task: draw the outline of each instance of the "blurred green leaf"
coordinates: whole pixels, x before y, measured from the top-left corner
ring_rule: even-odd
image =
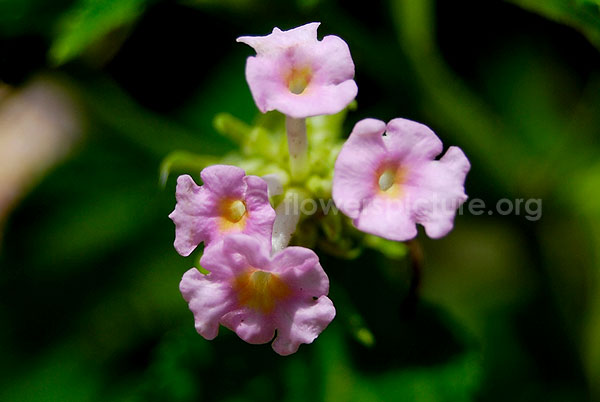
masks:
[[[204,8],[211,7],[217,7],[239,11],[245,11],[251,8],[255,4],[255,0],[180,0],[184,5],[192,7]]]
[[[441,401],[472,401],[482,379],[481,360],[477,353],[472,351],[459,355],[445,363],[437,365],[390,370],[366,375],[360,372],[361,367],[353,365],[348,358],[350,355],[347,342],[336,325],[331,325],[326,332],[319,338],[318,343],[325,387],[324,401],[341,402],[384,402],[391,401],[422,402]],[[397,345],[399,349],[410,345]]]
[[[577,29],[583,33],[596,47],[600,48],[600,11],[597,6],[600,2],[595,0],[507,0],[523,8],[540,14],[548,18]]]
[[[104,195],[83,200],[71,208],[63,208],[56,210],[54,214],[40,226],[40,230],[32,234],[32,240],[45,246],[38,249],[36,256],[43,263],[62,261],[67,261],[72,264],[96,258],[119,247],[129,238],[141,233],[144,227],[149,228],[162,208],[161,204],[147,204],[146,199],[156,188],[152,182],[139,182],[123,188],[116,188],[106,191]]]
[[[577,0],[577,3],[582,4],[587,4],[600,5],[600,0]]]
[[[43,400],[50,402],[84,402],[98,400],[96,396],[101,386],[101,374],[96,367],[90,367],[78,351],[77,344],[68,342],[47,352],[27,368],[27,372],[23,374],[11,383],[4,383],[0,390],[0,400],[6,401],[35,402]]]
[[[364,242],[366,246],[379,251],[387,257],[391,259],[400,259],[406,256],[407,252],[407,247],[404,243],[388,240],[377,236],[371,235],[365,235]]]
[[[76,81],[77,89],[91,119],[101,123],[114,135],[127,139],[137,148],[147,151],[149,155],[160,161],[169,153],[177,149],[181,149],[199,154],[220,155],[231,148],[231,144],[207,130],[192,130],[174,121],[158,115],[142,107],[112,81],[105,79],[101,79],[93,81]]]
[[[47,35],[53,29],[57,19],[70,4],[71,0],[57,0],[53,1],[39,0],[0,0],[0,36],[14,36],[33,33]]]
[[[199,172],[207,166],[218,163],[220,159],[218,157],[193,154],[185,151],[176,151],[169,154],[163,161],[160,167],[159,182],[163,189],[170,174],[173,170],[191,173],[196,177]]]
[[[58,24],[56,35],[49,52],[50,59],[54,63],[60,65],[78,56],[88,47],[112,31],[124,25],[132,23],[141,15],[148,0],[78,0]]]

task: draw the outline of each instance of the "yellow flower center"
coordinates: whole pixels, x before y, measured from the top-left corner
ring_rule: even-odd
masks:
[[[310,67],[306,66],[306,67],[299,68],[293,67],[290,71],[285,78],[288,85],[289,90],[293,93],[298,95],[303,93],[309,84],[311,80],[312,76],[312,72]]]
[[[241,306],[245,306],[263,313],[268,313],[272,311],[278,302],[283,300],[289,296],[291,292],[288,286],[275,274],[264,271],[251,268],[235,278],[233,285],[234,290],[238,296],[238,301]]]
[[[223,232],[240,231],[244,229],[246,223],[247,211],[245,203],[241,200],[235,199],[226,199],[221,202],[219,210],[220,220],[220,228]]]

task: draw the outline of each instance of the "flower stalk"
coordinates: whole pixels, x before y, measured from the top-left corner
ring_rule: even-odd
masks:
[[[292,181],[301,182],[305,180],[309,173],[310,169],[308,158],[308,144],[306,130],[306,120],[303,118],[294,118],[286,115],[286,128],[288,144],[290,169]]]
[[[276,217],[274,222],[272,240],[272,254],[279,252],[287,247],[297,227],[301,214],[299,206],[308,196],[304,191],[296,189],[289,189],[285,194],[284,198],[276,209]]]

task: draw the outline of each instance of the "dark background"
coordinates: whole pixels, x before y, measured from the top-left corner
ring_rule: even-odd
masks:
[[[435,1],[425,0],[350,2],[319,0],[282,2],[244,0],[212,1],[78,0],[74,1],[4,0],[0,2],[0,80],[7,95],[0,99],[0,110],[30,87],[46,81],[69,96],[78,120],[77,139],[63,146],[70,151],[20,182],[18,200],[4,207],[0,255],[0,401],[269,401],[461,401],[580,401],[600,399],[600,202],[600,172],[598,140],[600,133],[600,9],[594,0]],[[275,26],[286,29],[320,20],[319,37],[333,33],[347,41],[355,61],[358,109],[347,116],[347,133],[358,119],[407,117],[428,124],[447,145],[461,146],[473,164],[465,185],[469,197],[482,199],[488,207],[482,216],[464,212],[447,238],[433,241],[420,234],[425,260],[419,304],[413,315],[401,312],[410,274],[407,259],[395,260],[369,250],[356,260],[342,261],[318,252],[331,281],[331,295],[339,315],[314,343],[283,359],[265,345],[247,345],[226,329],[211,343],[195,333],[192,316],[177,289],[181,277],[199,255],[185,259],[173,250],[174,226],[167,216],[175,206],[173,175],[162,190],[158,183],[159,164],[171,151],[182,150],[219,156],[235,146],[217,135],[211,124],[215,114],[226,111],[251,124],[258,114],[244,78],[244,62],[253,50],[234,41],[240,35],[266,35]],[[525,213],[502,216],[492,208],[501,199],[542,199],[542,219],[528,220]],[[364,339],[362,329],[374,336],[374,346]]]

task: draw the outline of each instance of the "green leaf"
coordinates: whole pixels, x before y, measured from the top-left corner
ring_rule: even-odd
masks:
[[[115,29],[134,22],[142,12],[147,0],[78,0],[58,25],[57,33],[50,49],[50,60],[58,65],[62,64],[78,56],[87,48]]]
[[[579,0],[575,1],[569,0],[508,0],[511,2],[525,9],[535,12],[555,21],[572,27],[582,32],[596,47],[600,48],[600,11],[597,6],[600,4],[600,0]]]
[[[596,5],[600,6],[600,0],[578,0],[577,3],[580,4],[587,4]]]
[[[160,173],[159,184],[164,188],[170,174],[173,170],[178,170],[190,172],[196,172],[198,173],[207,166],[218,163],[220,158],[212,156],[202,155],[198,155],[184,151],[176,151],[169,154],[162,162],[160,168]]]

